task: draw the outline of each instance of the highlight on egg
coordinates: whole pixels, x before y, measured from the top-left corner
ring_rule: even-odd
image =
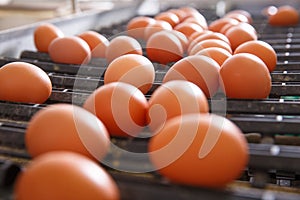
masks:
[[[70,151],[78,153],[88,157],[91,159],[100,161],[106,154],[109,148],[110,140],[107,130],[103,123],[95,116],[81,107],[69,104],[59,104],[50,105],[39,111],[31,118],[27,127],[25,135],[25,141],[26,149],[33,158],[45,153],[53,151]]]
[[[52,84],[50,79],[46,73],[42,69],[35,65],[25,62],[12,62],[2,66],[0,69],[0,100],[16,102],[29,103],[34,103],[41,104],[45,102],[50,96],[52,91]]]

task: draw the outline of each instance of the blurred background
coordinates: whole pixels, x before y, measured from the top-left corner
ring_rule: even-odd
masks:
[[[164,9],[170,6],[189,5],[195,4],[199,7],[203,7],[216,8],[220,15],[233,7],[247,10],[254,14],[259,14],[259,13],[263,7],[273,5],[281,5],[288,4],[297,8],[299,8],[300,0],[190,0],[186,1],[178,0],[108,0],[32,0],[0,0],[0,30],[7,29],[39,21],[58,17],[67,16],[84,12],[96,11],[99,12],[109,10],[118,7],[141,3],[140,9],[138,10],[138,14],[149,14],[147,15],[155,14],[160,9]]]

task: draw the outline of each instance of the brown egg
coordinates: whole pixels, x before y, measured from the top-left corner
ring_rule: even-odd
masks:
[[[50,43],[56,38],[65,36],[64,35],[64,34],[59,28],[52,24],[48,23],[44,23],[40,25],[34,30],[34,42],[36,49],[40,52],[48,52],[48,50]]]
[[[105,58],[105,55],[106,49],[109,44],[109,42],[106,37],[105,37],[97,32],[93,31],[87,31],[78,35],[81,39],[85,40],[89,46],[91,51],[91,56],[97,58]]]
[[[275,69],[277,62],[277,55],[275,51],[271,45],[263,41],[258,40],[256,41],[249,41],[244,43],[237,47],[235,51],[234,50],[234,54],[243,53],[250,53],[257,56],[258,57],[264,61],[270,72],[271,72]]]
[[[36,103],[40,104],[45,102],[51,94],[52,90],[52,85],[51,81],[46,73],[41,69],[35,65],[23,62],[13,62],[5,65],[0,68],[0,100],[10,101],[15,102],[32,103]]]
[[[143,16],[139,16],[131,19],[128,23],[126,29],[127,27],[127,32],[128,36],[130,36],[137,39],[146,39],[145,36],[144,31],[145,33],[145,28],[150,24],[154,24],[156,20],[150,17]]]
[[[157,20],[162,20],[167,22],[173,27],[177,25],[180,21],[177,15],[173,13],[169,12],[163,12],[158,14],[153,18]]]
[[[142,48],[139,42],[135,39],[131,37],[127,36],[117,36],[111,40],[109,45],[106,50],[106,59],[108,63],[112,62],[114,59],[120,56],[127,54],[135,54],[142,55]]]
[[[194,55],[198,52],[206,48],[213,47],[217,47],[222,48],[229,52],[230,54],[232,53],[231,46],[227,43],[221,40],[215,39],[208,39],[197,43],[194,47],[190,50],[189,55]]]
[[[260,99],[267,98],[271,90],[271,84],[272,86],[271,77],[268,68],[262,60],[256,56],[252,54],[246,53],[240,53],[232,56],[224,62],[220,69],[220,85],[222,89],[225,93],[227,97],[231,98],[250,99]]]
[[[163,83],[159,88],[157,88],[154,92],[149,100],[148,121],[150,130],[154,133],[163,127],[167,121],[174,117],[184,115],[190,113],[207,113],[209,109],[207,100],[204,94],[201,89],[194,84],[188,81],[184,80],[174,80]]]
[[[104,124],[108,131],[110,135],[114,136],[123,137],[136,137],[142,130],[146,124],[146,115],[148,107],[148,103],[146,98],[140,90],[134,86],[127,83],[121,82],[113,82],[104,85],[95,90],[85,101],[83,107],[98,117]]]
[[[149,91],[153,83],[155,78],[155,74],[154,67],[150,60],[145,57],[141,55],[133,54],[128,54],[119,57],[112,61],[108,66],[105,72],[104,79],[105,84],[118,81],[127,83],[133,85],[139,89],[145,94]]]
[[[50,152],[42,155],[30,161],[30,162],[20,174],[16,182],[14,190],[14,198],[18,200],[64,200],[77,200],[81,199],[96,200],[120,200],[120,192],[117,185],[113,179],[104,168],[99,165],[99,163],[94,162],[86,157],[79,154],[67,151],[58,151],[56,152]]]
[[[86,156],[94,160],[99,161],[107,154],[110,143],[110,139],[106,128],[100,120],[94,115],[82,108],[81,107],[69,104],[53,104],[39,111],[33,116],[28,125],[25,135],[25,142],[27,150],[32,157],[36,157],[47,152],[56,151],[72,151]]]
[[[193,47],[198,43],[205,40],[212,39],[216,39],[221,40],[229,44],[230,44],[230,42],[228,38],[224,35],[220,33],[214,32],[207,32],[203,34],[202,34],[196,38],[192,41],[190,43],[188,48],[188,52],[190,52]]]
[[[172,30],[172,26],[168,22],[161,20],[156,20],[155,23],[149,24],[145,29],[144,36],[145,34],[145,40],[147,40],[155,33],[165,30]]]
[[[89,62],[91,58],[91,51],[89,45],[82,39],[76,36],[69,36],[67,37],[57,38],[52,41],[49,46],[49,55],[52,60],[53,61],[58,63],[75,64],[85,64]]]
[[[290,6],[286,5],[287,6],[282,6],[277,9],[277,12],[271,13],[268,20],[269,24],[276,26],[291,26],[295,25],[299,23],[299,15],[298,10]]]
[[[190,37],[193,33],[198,32],[202,32],[204,30],[200,25],[190,22],[183,22],[174,27],[174,30],[181,32],[187,36],[185,37]]]
[[[222,65],[228,58],[232,56],[228,51],[222,48],[218,47],[208,47],[210,48],[206,48],[197,52],[195,55],[203,55],[211,58],[217,62],[221,67]]]
[[[173,34],[166,31],[162,31],[152,35],[148,40],[146,45],[146,49],[147,55],[150,60],[154,62],[158,62],[164,64],[170,63],[171,62],[175,62],[181,59],[183,56],[184,51],[181,42],[178,38],[178,37]]]
[[[197,85],[204,93],[208,98],[213,96],[217,91],[219,87],[219,71],[220,67],[217,62],[206,56],[196,55],[194,56],[188,56],[175,63],[167,72],[164,77],[163,83],[173,80],[186,80],[191,82]]]
[[[243,43],[248,41],[257,40],[257,34],[254,28],[254,27],[247,23],[240,23],[237,25],[233,26],[227,30],[225,34],[228,39],[229,39],[231,46],[232,50],[234,51],[237,47]]]
[[[215,20],[209,24],[209,30],[216,32],[221,32],[221,31],[224,26],[229,24],[236,25],[240,22],[239,21],[235,19],[231,18],[222,18]]]

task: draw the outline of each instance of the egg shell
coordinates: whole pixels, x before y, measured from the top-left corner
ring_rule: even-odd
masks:
[[[160,63],[165,64],[172,62],[175,62],[179,60],[183,57],[184,51],[181,43],[177,36],[171,33],[165,31],[163,32],[159,32],[152,35],[148,40],[146,44],[146,50],[147,56],[151,61]]]
[[[209,109],[207,100],[204,94],[201,89],[194,84],[188,81],[184,80],[173,80],[165,83],[156,89],[149,100],[149,106],[147,118],[148,122],[148,126],[153,133],[160,129],[165,125],[166,121],[172,118],[177,116],[182,115],[189,113],[207,113]]]
[[[65,37],[57,38],[52,41],[49,46],[49,55],[52,61],[59,63],[72,64],[79,64],[77,65],[85,64],[89,62],[91,58],[91,51],[89,45],[82,39],[76,36],[67,36]]]
[[[53,151],[72,151],[86,156],[95,160],[101,160],[107,153],[110,143],[109,135],[106,128],[100,120],[95,116],[81,107],[69,104],[53,104],[37,112],[30,121],[26,130],[25,137],[25,142],[27,150],[32,157],[36,157],[42,154]]]
[[[250,23],[249,19],[243,14],[238,12],[229,12],[231,13],[227,13],[223,18],[231,18],[236,20],[240,22],[249,23]]]
[[[272,83],[270,74],[268,69],[264,62],[259,58],[253,54],[245,53],[240,53],[234,55],[225,61],[221,67],[220,72],[220,85],[222,89],[225,93],[228,98],[253,99],[260,99],[267,98],[271,90]]]
[[[17,179],[14,190],[15,199],[20,200],[28,200],[26,199],[35,200],[64,200],[68,199],[77,200],[81,199],[98,200],[100,199],[105,200],[120,200],[120,193],[116,183],[108,173],[98,164],[84,156],[73,152],[61,151],[51,152],[42,155],[32,160],[25,168]]]
[[[179,22],[182,22],[187,16],[187,14],[183,11],[179,9],[170,9],[166,11],[169,12],[176,14],[179,19]]]
[[[190,37],[193,33],[198,32],[202,32],[204,30],[200,25],[190,22],[181,22],[183,23],[179,23],[176,27],[175,25],[174,30],[181,32],[185,35],[187,36],[185,37]]]
[[[97,32],[93,31],[87,31],[78,35],[79,37],[85,41],[86,41],[90,48],[91,52],[91,56],[97,58],[105,58],[105,55],[106,49],[109,44],[109,42],[106,37],[105,37]]]
[[[239,23],[239,24],[228,29],[225,34],[226,36],[229,40],[233,51],[240,45],[245,42],[255,40],[257,40],[257,35],[255,29],[250,24],[244,23]]]
[[[267,66],[269,70],[269,72],[271,72],[275,69],[277,62],[277,55],[275,51],[271,45],[263,41],[259,40],[255,41],[249,41],[242,44],[235,49],[234,54],[243,53],[250,53],[257,56],[258,57],[264,61],[264,62]]]
[[[171,67],[164,76],[163,83],[173,80],[186,80],[191,82],[197,85],[203,92],[208,98],[213,96],[217,91],[219,87],[219,71],[220,67],[217,62],[207,56],[195,55],[193,56],[188,56],[184,58],[177,62],[173,65]]]
[[[136,54],[141,55],[143,54],[141,45],[140,44],[137,40],[132,37],[128,36],[120,35],[122,36],[118,36],[112,39],[106,50],[106,57],[107,63],[109,63],[113,61],[116,58],[123,55],[128,54]]]
[[[235,19],[231,18],[219,18],[219,19],[212,21],[209,25],[208,29],[214,32],[220,32],[224,26],[229,24],[236,25],[240,22],[239,21]]]
[[[230,44],[227,43],[221,40],[217,39],[208,39],[199,42],[192,47],[189,52],[189,55],[194,55],[198,52],[204,49],[211,47],[218,47],[223,49],[229,52],[231,55],[232,51]]]
[[[247,17],[248,21],[249,24],[250,22],[250,25],[253,21],[251,13],[245,10],[241,9],[237,9],[230,11],[226,14],[229,15],[233,13],[238,13],[243,15]]]
[[[202,34],[196,38],[192,41],[190,43],[188,48],[188,52],[190,52],[193,47],[200,42],[211,39],[215,39],[224,41],[225,42],[230,45],[230,42],[228,38],[224,35],[220,33],[214,32],[207,32],[203,34]],[[229,50],[230,48],[229,52],[232,52],[230,47]]]
[[[137,39],[146,39],[145,36],[144,31],[145,33],[145,29],[149,24],[153,24],[157,21],[156,20],[150,17],[142,16],[139,16],[132,18],[128,23],[126,28],[128,36],[130,36]]]
[[[85,101],[83,107],[98,117],[104,124],[108,131],[110,135],[122,137],[133,137],[137,136],[146,125],[146,115],[148,107],[148,103],[147,100],[141,91],[135,87],[129,84],[121,82],[113,82],[104,85],[95,90]]]
[[[169,12],[163,12],[159,13],[153,18],[157,20],[162,20],[167,22],[173,27],[177,25],[180,21],[177,15],[173,13]]]
[[[286,6],[280,6],[275,13],[271,13],[271,14],[268,19],[268,23],[274,26],[293,26],[298,24],[299,22],[299,15],[298,10],[288,5],[284,5]]]
[[[165,177],[172,182],[184,185],[218,188],[224,188],[228,184],[241,176],[247,165],[249,158],[248,146],[244,136],[239,128],[229,120],[223,117],[211,114],[186,114],[168,120],[164,127],[150,139],[148,148],[150,159],[153,164],[161,175]]]
[[[38,67],[32,64],[24,62],[12,62],[5,65],[0,68],[0,99],[6,101],[18,102],[29,103],[35,103],[42,104],[48,99],[51,94],[52,90],[52,84],[50,79],[44,71]]]
[[[149,24],[145,29],[145,33],[144,31],[146,41],[154,34],[161,31],[166,30],[171,30],[173,29],[171,25],[167,22],[162,20],[156,20],[155,23],[151,24]]]
[[[64,36],[64,33],[56,26],[50,23],[43,23],[39,25],[38,25],[34,31],[34,43],[36,48],[39,52],[43,52],[48,53],[48,49],[50,44],[55,38],[62,37]]]
[[[112,61],[108,66],[105,72],[104,77],[104,82],[105,84],[118,81],[124,82],[132,85],[140,89],[145,95],[149,91],[154,81],[155,77],[155,71],[153,65],[149,59],[141,55],[132,54],[128,54],[119,57]]]
[[[216,47],[208,47],[210,48],[206,48],[197,52],[195,55],[203,55],[211,58],[217,62],[220,66],[230,57],[233,55],[228,52],[228,51],[222,48]]]

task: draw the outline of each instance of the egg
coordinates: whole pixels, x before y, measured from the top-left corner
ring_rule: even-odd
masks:
[[[167,22],[162,20],[156,20],[155,23],[151,24],[149,24],[145,29],[145,33],[144,31],[146,41],[155,33],[165,30],[171,30],[173,29],[171,25]]]
[[[190,42],[188,49],[188,52],[190,52],[193,47],[200,42],[211,39],[220,40],[221,40],[225,42],[230,45],[230,42],[228,38],[224,35],[220,33],[214,32],[208,32],[204,34],[202,34]],[[229,45],[230,49],[229,47],[229,51],[231,54],[231,48]],[[228,46],[227,44],[226,46]]]
[[[82,39],[76,36],[67,36],[65,37],[57,38],[52,41],[49,46],[49,55],[51,59],[53,62],[69,64],[79,64],[77,65],[85,64],[89,63],[89,62],[91,58],[91,51],[89,45]]]
[[[199,42],[192,47],[189,52],[189,55],[194,55],[198,52],[206,48],[213,47],[218,47],[223,49],[227,51],[228,51],[231,55],[232,51],[230,44],[227,43],[221,40],[217,39],[206,39],[208,40],[204,40],[200,42]]]
[[[260,40],[255,40],[257,41],[249,41],[242,44],[235,49],[234,54],[243,53],[250,53],[257,56],[264,61],[269,70],[269,72],[271,72],[275,69],[277,62],[277,55],[275,51],[271,45],[265,42]]]
[[[240,9],[236,9],[231,11],[230,11],[225,15],[229,15],[233,13],[238,13],[244,15],[246,18],[247,16],[248,22],[249,23],[251,24],[253,21],[251,13],[245,10]]]
[[[95,90],[85,101],[83,107],[98,117],[104,124],[108,131],[110,135],[114,136],[125,137],[136,137],[146,125],[146,115],[148,108],[148,103],[146,98],[140,90],[133,86],[129,84],[121,82],[113,82],[104,85]]]
[[[179,19],[179,22],[182,22],[187,16],[187,15],[183,10],[177,9],[170,9],[166,11],[169,12],[176,14]]]
[[[16,102],[31,103],[43,104],[47,100],[51,94],[52,90],[52,85],[51,81],[46,73],[41,69],[35,65],[24,62],[12,62],[2,66],[0,69],[0,100]]]
[[[193,56],[188,56],[184,58],[172,65],[165,75],[163,79],[163,83],[173,80],[186,80],[191,82],[197,85],[203,92],[208,98],[213,96],[217,91],[219,87],[219,71],[220,67],[217,62],[207,56],[195,55]]]
[[[188,37],[189,41],[189,44],[198,37],[204,34],[208,33],[212,33],[212,31],[208,30],[204,30],[201,32],[195,32]]]
[[[206,114],[187,114],[181,116],[175,117],[167,121],[164,127],[150,139],[148,148],[150,159],[153,164],[159,173],[173,183],[177,183],[183,185],[197,186],[215,188],[224,188],[228,184],[239,178],[246,167],[249,159],[248,145],[242,132],[237,126],[227,119],[221,116]]]
[[[236,20],[240,22],[249,23],[250,23],[248,18],[243,14],[238,12],[229,12],[231,13],[227,13],[223,18],[231,18]]]
[[[235,19],[231,18],[220,18],[216,20],[215,20],[210,23],[208,28],[210,28],[208,29],[214,32],[221,32],[221,31],[224,26],[229,24],[236,25],[240,22],[239,21]]]
[[[175,62],[179,60],[183,57],[184,53],[184,50],[181,42],[178,38],[178,37],[171,33],[165,31],[163,32],[159,32],[152,35],[148,40],[146,44],[146,50],[147,56],[151,61],[156,62],[163,64],[167,64],[171,62]]]
[[[173,27],[177,25],[180,21],[180,20],[176,14],[169,12],[162,12],[158,14],[153,18],[157,20],[162,20],[167,22]]]
[[[214,60],[221,66],[224,62],[226,60],[233,55],[228,52],[228,51],[222,48],[218,47],[208,47],[210,48],[206,48],[197,52],[195,55],[203,55],[212,58]]]
[[[174,30],[178,31],[184,34],[185,35],[187,36],[185,37],[190,37],[193,33],[198,32],[202,32],[204,30],[200,25],[190,22],[181,22],[183,23],[179,23],[176,27],[175,25]]]
[[[104,77],[104,82],[105,84],[118,81],[124,82],[132,85],[140,89],[145,95],[149,91],[154,81],[155,77],[155,72],[154,67],[150,60],[142,55],[132,54],[128,54],[119,57],[112,61],[108,66],[105,72]]]
[[[187,16],[186,19],[191,17],[197,19],[198,23],[202,25],[200,26],[205,29],[207,29],[207,22],[205,17],[196,9],[192,7],[188,6],[185,6],[178,9],[185,11],[183,12],[185,12]]]
[[[37,112],[30,120],[25,135],[25,144],[27,150],[32,157],[36,157],[42,154],[53,151],[72,151],[86,156],[95,160],[101,160],[107,153],[110,143],[109,135],[106,128],[100,120],[95,116],[81,107],[69,104],[53,104]]]
[[[228,98],[254,99],[260,99],[267,98],[271,90],[271,84],[272,86],[271,77],[268,68],[262,60],[256,56],[252,54],[246,53],[240,53],[234,55],[226,60],[221,67],[220,72],[220,85],[222,89],[225,93]]]
[[[75,200],[85,199],[94,200],[102,199],[103,200],[116,200],[120,199],[120,193],[117,185],[110,175],[98,164],[84,156],[73,152],[63,151],[58,151],[56,152],[48,152],[30,161],[30,162],[21,173],[17,179],[14,189],[14,196],[16,200],[62,200],[70,199]]]
[[[150,24],[154,24],[156,20],[150,17],[144,16],[139,16],[132,18],[128,23],[126,27],[127,32],[128,36],[130,36],[136,39],[146,39],[145,36],[144,31],[145,33],[145,28]]]
[[[299,22],[299,15],[298,10],[288,5],[284,5],[284,6],[277,7],[279,8],[273,13],[269,13],[270,15],[268,18],[268,22],[270,25],[277,26],[293,26],[298,24]]]
[[[188,81],[184,80],[173,80],[165,83],[156,89],[152,95],[149,100],[149,108],[147,117],[148,121],[148,125],[150,129],[153,133],[162,128],[168,120],[174,117],[182,115],[189,113],[207,113],[209,109],[207,100],[204,94],[201,89],[194,84]]]
[[[194,23],[198,25],[204,29],[205,31],[208,27],[207,26],[207,23],[205,19],[204,21],[201,17],[201,19],[193,17],[188,17],[184,19],[182,23],[188,22],[189,23]]]
[[[233,51],[240,45],[245,42],[255,40],[257,40],[257,35],[255,30],[254,27],[247,23],[240,23],[237,25],[233,26],[226,31],[225,35],[229,40]]]
[[[39,52],[43,52],[47,53],[50,43],[56,38],[65,36],[64,35],[64,33],[56,26],[50,23],[44,23],[37,26],[34,31],[34,43],[36,48]]]
[[[90,48],[91,52],[91,56],[97,58],[105,58],[105,55],[106,49],[109,44],[109,42],[106,37],[102,35],[97,32],[93,31],[87,31],[78,35],[79,37],[85,41],[86,41]]]
[[[141,45],[140,44],[137,40],[129,36],[127,36],[121,35],[123,36],[118,36],[112,39],[106,49],[106,57],[107,63],[109,63],[113,61],[116,58],[123,55],[128,54],[136,54],[141,55],[143,54]]]
[[[174,30],[170,30],[172,31],[166,31],[169,32],[175,35],[180,41],[184,52],[186,52],[189,42],[188,38],[182,33],[178,31]]]

